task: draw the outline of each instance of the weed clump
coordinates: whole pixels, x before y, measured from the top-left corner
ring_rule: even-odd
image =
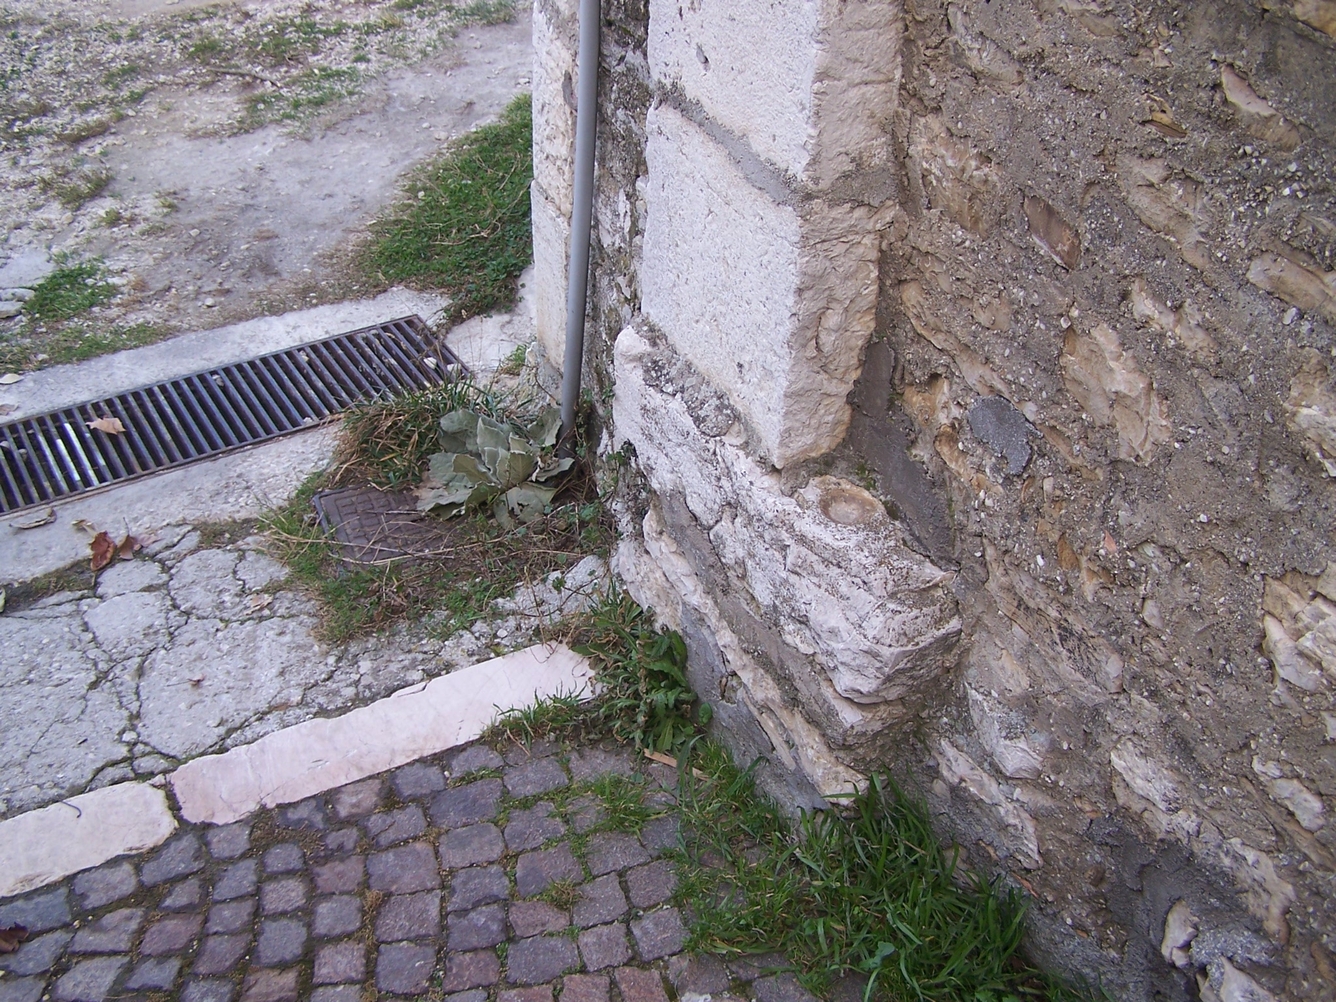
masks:
[[[374,230],[374,238],[364,251],[364,266],[373,280],[384,282],[416,282],[445,290],[451,297],[454,320],[508,308],[515,302],[518,276],[532,260],[529,189],[532,178],[532,115],[529,95],[522,95],[509,105],[498,121],[470,132],[455,143],[445,156],[414,176],[406,185],[404,199]]]
[[[34,287],[34,294],[24,310],[31,317],[40,321],[55,321],[67,319],[113,298],[117,292],[116,287],[107,281],[101,260],[93,259],[75,263],[65,256],[57,259],[57,269]]]

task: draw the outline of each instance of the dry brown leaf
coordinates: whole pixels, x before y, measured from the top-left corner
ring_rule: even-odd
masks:
[[[131,559],[135,553],[142,549],[140,542],[134,537],[128,534],[116,547],[116,554],[122,559]]]
[[[122,434],[127,430],[119,418],[112,416],[104,416],[90,421],[86,422],[87,428],[98,430],[110,435],[115,435]]]
[[[1032,236],[1038,245],[1058,263],[1069,270],[1075,270],[1079,263],[1081,252],[1081,239],[1075,228],[1063,218],[1056,208],[1039,196],[1026,196],[1023,206]]]
[[[71,523],[71,527],[77,530],[85,531],[94,534],[98,531],[93,523],[86,519],[76,519]]]
[[[250,595],[249,604],[249,610],[252,612],[258,612],[268,607],[273,602],[273,595],[265,593]]]
[[[31,518],[25,521],[13,523],[15,529],[22,530],[26,530],[35,528],[49,524],[55,520],[56,516],[55,510],[51,506],[34,514]]]
[[[0,929],[0,955],[17,951],[20,945],[29,938],[29,930],[20,924]]]
[[[106,531],[99,531],[90,544],[91,561],[90,566],[92,571],[97,572],[106,567],[115,557],[118,549],[117,545]]]

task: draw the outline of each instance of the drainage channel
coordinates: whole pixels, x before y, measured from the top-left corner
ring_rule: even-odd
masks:
[[[246,361],[209,369],[76,406],[0,426],[0,514],[15,512],[232,451],[318,424],[358,403],[440,384],[467,372],[460,360],[434,337],[421,317],[410,316],[286,349]]]

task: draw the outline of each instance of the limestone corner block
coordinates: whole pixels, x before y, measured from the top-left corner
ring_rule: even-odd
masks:
[[[648,54],[652,76],[701,106],[709,117],[743,140],[764,160],[801,183],[822,187],[856,167],[867,167],[884,160],[888,154],[885,121],[895,104],[898,75],[901,3],[882,0],[743,0],[684,4],[672,0],[650,0]]]
[[[546,196],[536,180],[531,189],[532,222],[534,249],[533,297],[537,340],[547,363],[560,372],[564,359],[570,221]]]
[[[293,802],[476,739],[503,711],[531,706],[536,700],[561,694],[591,695],[593,680],[587,661],[562,645],[537,645],[404,689],[376,702],[338,717],[308,720],[222,754],[195,759],[178,768],[169,778],[184,817],[189,821],[227,824],[263,807]]]
[[[89,792],[0,822],[0,899],[50,884],[72,874],[99,865],[115,857],[145,851],[164,842],[177,827],[162,790],[140,783],[124,783]]]
[[[569,219],[572,206],[575,111],[577,0],[546,0],[536,4],[533,13],[533,34],[534,56],[532,87],[534,174],[537,183],[565,218]]]
[[[728,396],[752,430],[760,453],[777,467],[822,454],[841,442],[851,417],[847,397],[860,370],[862,349],[871,335],[875,319],[879,240],[872,206],[787,198],[782,191],[764,190],[764,178],[747,177],[736,159],[700,127],[672,108],[661,105],[650,111],[647,124],[648,206],[641,273],[643,314],[661,329],[675,348]]]

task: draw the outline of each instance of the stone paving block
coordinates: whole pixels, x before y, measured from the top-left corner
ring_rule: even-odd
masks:
[[[396,894],[438,889],[440,885],[440,878],[435,851],[429,842],[418,842],[372,854],[367,859],[370,889]]]
[[[314,965],[313,983],[317,985],[361,982],[366,976],[366,945],[358,940],[345,940],[322,946],[316,954]]]
[[[520,798],[548,792],[567,786],[569,779],[563,767],[555,757],[536,759],[525,764],[507,769],[504,774],[505,786],[512,797]]]
[[[610,832],[591,836],[588,841],[585,856],[592,874],[596,876],[649,862],[651,858],[649,854],[636,838],[629,834]]]
[[[297,803],[280,807],[276,813],[276,821],[283,827],[299,830],[324,831],[328,826],[323,798],[317,796],[308,798]]]
[[[496,826],[489,823],[482,823],[447,832],[440,838],[439,853],[442,867],[449,869],[458,869],[483,863],[493,862],[501,857],[506,847],[502,834]]]
[[[212,935],[205,938],[196,957],[193,967],[193,972],[202,975],[218,975],[227,973],[233,969],[243,956],[250,941],[250,935],[245,933],[230,935]]]
[[[614,978],[624,1002],[667,1002],[667,995],[663,985],[661,976],[658,971],[627,967],[620,967],[614,973]]]
[[[497,1002],[552,1002],[553,996],[553,989],[551,985],[541,985],[524,988],[509,989],[498,992]]]
[[[448,933],[448,948],[452,951],[467,951],[495,946],[506,939],[506,921],[504,907],[499,903],[482,906],[465,912],[454,912],[450,915]]]
[[[213,901],[226,901],[254,895],[257,888],[257,862],[253,859],[243,859],[225,868],[215,882],[212,894]]]
[[[436,951],[434,946],[425,944],[397,943],[382,946],[378,954],[376,972],[376,987],[385,992],[400,994],[413,994],[422,992],[426,989],[436,961]]]
[[[586,969],[594,972],[624,964],[631,959],[632,954],[627,940],[626,927],[621,922],[589,928],[581,932],[578,938],[578,947]]]
[[[305,865],[305,855],[300,845],[293,843],[283,843],[271,847],[264,854],[262,858],[263,869],[266,874],[287,874],[301,871]]]
[[[710,995],[728,991],[731,985],[731,978],[722,961],[717,957],[707,954],[693,955],[677,954],[668,960],[668,971],[670,979],[680,996],[684,994]]]
[[[0,906],[0,928],[22,924],[33,935],[66,925],[72,921],[67,892],[62,886],[53,890],[32,894]]]
[[[539,894],[552,883],[564,880],[579,882],[583,880],[584,874],[583,869],[566,843],[550,849],[535,851],[522,855],[517,862],[515,873],[517,891],[520,896],[526,898]]]
[[[560,744],[553,739],[544,737],[536,740],[531,745],[526,746],[508,742],[502,754],[506,765],[513,766],[526,764],[532,760],[552,756],[560,750]]]
[[[362,902],[358,897],[351,895],[340,895],[316,899],[312,924],[312,934],[319,938],[331,938],[349,934],[360,928],[362,917]]]
[[[129,951],[134,938],[145,920],[146,912],[141,908],[129,908],[111,912],[79,930],[69,948],[71,953],[123,953]]]
[[[553,815],[554,804],[543,801],[526,810],[513,810],[505,829],[505,844],[513,853],[537,848],[545,843],[561,837],[565,834],[566,826],[561,820]]]
[[[623,749],[609,750],[598,748],[577,748],[569,755],[568,764],[572,779],[576,782],[586,782],[603,775],[612,774],[630,778],[635,773],[635,762],[631,753]]]
[[[198,836],[192,832],[187,832],[170,839],[161,850],[142,866],[140,878],[144,886],[151,887],[197,872],[203,868],[205,861],[203,847]]]
[[[310,895],[310,889],[304,877],[283,877],[266,881],[260,888],[260,896],[261,912],[266,915],[285,914],[302,909],[307,905]]]
[[[61,1002],[102,1002],[110,993],[116,979],[129,962],[129,958],[124,956],[108,956],[79,961],[62,977],[55,984],[52,995]]]
[[[446,970],[441,989],[447,992],[459,992],[467,989],[484,988],[496,984],[500,977],[500,962],[494,950],[482,950],[465,953],[447,953]]]
[[[251,898],[217,904],[209,909],[205,932],[210,933],[225,933],[236,932],[250,927],[255,912],[256,900]]]
[[[508,899],[510,890],[509,883],[501,866],[491,865],[482,867],[472,867],[453,874],[448,910],[452,912],[470,910],[478,906]]]
[[[564,936],[540,936],[512,942],[507,953],[507,981],[520,985],[533,985],[548,982],[566,972],[578,970],[580,959],[576,944]]]
[[[481,989],[473,989],[466,991],[458,992],[445,996],[445,1002],[486,1002],[487,992]]]
[[[351,827],[325,832],[324,841],[327,851],[332,854],[339,855],[352,853],[358,848],[359,834],[356,828]]]
[[[199,933],[203,922],[203,916],[196,914],[168,916],[157,921],[148,928],[140,944],[139,952],[142,956],[157,957],[182,952],[194,939]]]
[[[252,821],[240,821],[215,828],[208,829],[206,835],[210,854],[216,859],[225,861],[235,859],[249,850]]]
[[[544,901],[519,901],[510,903],[508,913],[511,926],[516,937],[525,938],[549,932],[558,932],[570,924],[569,915]]]
[[[685,942],[687,933],[677,908],[664,908],[648,913],[630,924],[640,959],[647,962],[680,952]]]
[[[241,1002],[295,1002],[298,996],[298,978],[299,972],[295,967],[282,970],[265,969],[254,971],[248,974],[243,984]]]
[[[567,814],[573,829],[578,833],[583,834],[603,822],[607,816],[606,812],[597,799],[590,795],[584,795],[574,800],[568,805]]]
[[[668,850],[676,848],[679,843],[679,824],[677,818],[669,815],[651,819],[645,823],[640,834],[641,841],[650,854],[656,857]]]
[[[649,908],[662,903],[670,898],[676,889],[676,878],[674,869],[669,862],[660,860],[627,871],[625,875],[627,888],[632,905],[640,909]]]
[[[82,873],[75,877],[72,886],[84,909],[95,909],[122,899],[138,889],[138,879],[133,865],[128,860],[108,864]]]
[[[784,973],[777,975],[761,978],[753,982],[752,987],[758,1002],[818,1002],[816,996],[803,988],[792,974]]]
[[[192,979],[185,984],[181,992],[181,1002],[231,1002],[236,993],[236,986],[230,981],[218,979]]]
[[[375,811],[381,801],[384,781],[379,777],[373,777],[338,788],[329,795],[334,815],[341,820],[348,820],[362,817]]]
[[[430,806],[430,816],[433,824],[445,829],[457,828],[492,820],[496,816],[503,791],[502,781],[495,779],[486,779],[446,790],[433,797]]]
[[[486,744],[474,744],[457,753],[450,763],[449,769],[452,776],[461,777],[477,771],[502,768],[505,763],[501,756]]]
[[[6,971],[19,976],[35,975],[49,971],[56,961],[63,953],[73,934],[71,929],[59,929],[31,939],[20,947],[18,951],[6,956],[0,956],[0,971]]]
[[[380,905],[375,922],[376,938],[380,943],[435,938],[440,935],[441,921],[441,891],[426,891],[413,894],[391,896]]]
[[[735,958],[729,961],[727,966],[734,977],[739,980],[750,982],[758,978],[774,973],[787,967],[788,963],[782,955],[777,953],[766,953]]]
[[[427,762],[417,762],[402,767],[394,772],[391,777],[391,782],[399,796],[405,800],[411,800],[444,790],[446,785],[444,774],[439,767]]]
[[[291,963],[299,959],[304,951],[307,943],[307,925],[297,918],[264,919],[259,928],[254,961],[262,966],[268,967]]]
[[[360,890],[365,876],[365,859],[359,855],[336,860],[314,867],[312,873],[317,893],[323,894],[338,893],[349,893]]]
[[[426,819],[421,806],[413,804],[399,809],[369,816],[362,823],[365,831],[377,848],[385,848],[418,836],[426,830]]]
[[[172,987],[181,968],[181,958],[166,957],[142,959],[132,971],[123,986],[127,990],[166,990]]]
[[[38,1002],[42,997],[46,983],[45,978],[35,977],[20,978],[19,977],[0,979],[0,1002]]]
[[[581,929],[604,924],[622,917],[627,912],[627,903],[616,874],[606,874],[579,887],[580,896],[572,910],[572,922]]]
[[[363,986],[355,984],[341,984],[343,985],[327,986],[317,988],[310,994],[310,1002],[361,1002]]]
[[[200,906],[204,899],[204,891],[202,881],[197,877],[192,877],[171,886],[159,905],[160,909],[167,911],[182,911]]]
[[[605,974],[583,974],[566,976],[563,980],[561,997],[563,1002],[609,1002],[610,990],[609,977]]]

